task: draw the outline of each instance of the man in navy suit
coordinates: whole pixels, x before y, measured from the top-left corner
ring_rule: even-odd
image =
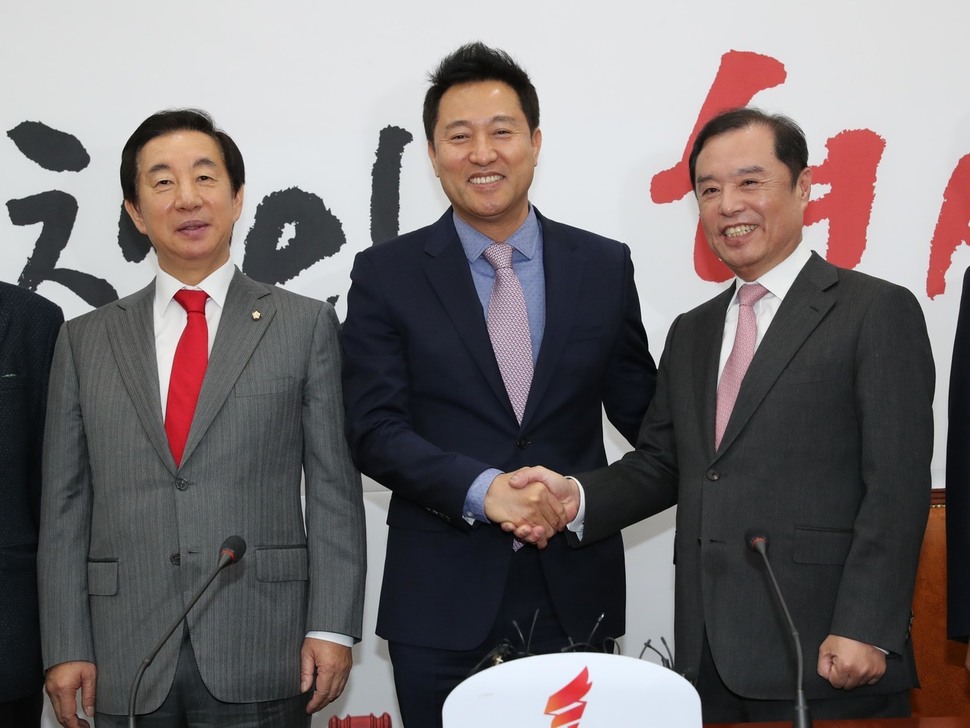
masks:
[[[0,726],[39,726],[43,703],[43,675],[40,646],[36,561],[41,493],[41,459],[48,378],[56,337],[63,319],[60,309],[45,298],[11,284],[0,282],[0,485],[0,649]]]
[[[538,98],[527,74],[504,53],[475,42],[442,60],[425,98],[424,120],[431,163],[452,206],[436,223],[357,255],[343,331],[346,422],[353,456],[360,470],[393,491],[388,514],[388,543],[377,630],[389,643],[402,717],[409,728],[441,726],[441,708],[448,693],[496,646],[508,639],[512,653],[557,651],[572,642],[618,637],[624,632],[625,580],[622,541],[618,534],[582,551],[571,551],[561,536],[525,548],[497,524],[521,518],[549,527],[560,527],[565,512],[542,489],[511,491],[505,472],[536,461],[578,468],[605,465],[602,410],[631,444],[654,391],[656,371],[643,330],[629,249],[623,244],[546,219],[530,204],[528,195],[541,144]],[[486,321],[496,272],[483,256],[488,247],[512,246],[512,268],[521,290],[528,319],[527,340],[511,354],[531,350],[533,373],[527,395],[518,400],[503,378]]]

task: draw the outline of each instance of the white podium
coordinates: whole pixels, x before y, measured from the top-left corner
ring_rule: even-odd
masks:
[[[656,664],[624,656],[594,653],[567,653],[536,656],[516,660],[483,670],[462,682],[448,697],[443,708],[443,728],[494,728],[502,725],[517,728],[615,728],[619,726],[636,726],[640,728],[702,728],[700,699],[694,687],[681,676]]]

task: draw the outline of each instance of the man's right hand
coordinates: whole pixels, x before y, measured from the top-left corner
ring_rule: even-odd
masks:
[[[580,504],[580,494],[578,485],[575,480],[567,478],[560,474],[543,467],[527,467],[514,472],[509,479],[509,486],[514,489],[534,488],[536,484],[542,484],[561,505],[564,512],[563,520],[559,530],[576,518]],[[502,526],[503,530],[514,533],[517,538],[526,542],[538,544],[548,539],[553,534],[545,532],[542,525],[538,525],[511,521],[503,521]]]
[[[514,489],[509,487],[509,474],[503,473],[495,478],[490,485],[484,500],[485,515],[494,523],[501,523],[504,530],[508,531],[505,525],[511,523],[522,527],[535,536],[527,540],[540,548],[544,548],[551,537],[564,528],[569,519],[561,503],[540,483],[530,484]]]
[[[77,691],[81,690],[81,702],[85,714],[89,717],[93,717],[95,711],[96,667],[94,663],[85,661],[72,661],[55,665],[46,671],[45,686],[58,722],[65,728],[90,728],[89,722],[77,716]]]

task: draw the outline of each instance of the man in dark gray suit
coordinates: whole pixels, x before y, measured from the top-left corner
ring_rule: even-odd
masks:
[[[678,317],[670,329],[660,367],[657,393],[641,428],[636,450],[608,468],[566,479],[542,468],[517,474],[515,484],[543,480],[565,501],[568,516],[582,510],[569,529],[580,529],[583,546],[677,503],[675,623],[677,669],[694,681],[701,696],[705,722],[775,721],[790,718],[795,681],[794,649],[759,556],[749,548],[749,529],[757,529],[770,540],[770,557],[804,647],[805,692],[816,718],[908,715],[908,690],[917,684],[908,627],[915,574],[929,500],[934,368],[922,311],[913,294],[897,285],[828,264],[802,244],[803,215],[812,185],[804,135],[790,119],[741,108],[716,116],[699,132],[689,161],[702,224],[711,247],[736,275],[735,285],[701,306]],[[751,366],[738,370],[737,361],[746,344]],[[747,299],[747,284],[755,284],[756,303]],[[522,526],[519,537],[537,537]]]
[[[41,457],[48,376],[57,332],[64,319],[60,309],[45,298],[18,286],[0,281],[0,453],[0,726],[39,726],[43,704],[41,654],[38,616],[36,559],[41,493]]]
[[[138,698],[139,725],[307,726],[310,715],[341,694],[351,666],[351,644],[360,638],[365,565],[363,508],[359,475],[351,463],[343,432],[338,325],[332,306],[247,279],[230,261],[230,238],[243,204],[244,166],[237,145],[202,112],[183,110],[154,114],[135,131],[122,152],[121,178],[126,208],[137,228],[151,240],[160,268],[154,281],[142,291],[66,323],[57,342],[52,372],[48,412],[40,553],[40,595],[46,686],[59,721],[68,728],[88,725],[74,711],[78,689],[86,715],[97,713],[97,727],[124,725],[129,685],[140,662],[214,566],[221,541],[234,533],[247,541],[250,554],[220,575],[147,671]],[[193,313],[201,314],[204,378],[196,397],[177,403],[173,395],[184,382],[183,349]],[[201,290],[201,308],[179,305]],[[301,475],[305,478],[306,518],[301,507]],[[184,431],[176,426],[179,414],[187,417]]]

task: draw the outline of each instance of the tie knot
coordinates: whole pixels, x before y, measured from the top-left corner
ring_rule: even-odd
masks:
[[[208,298],[208,294],[200,290],[180,289],[174,296],[175,300],[183,307],[187,313],[205,313],[205,305]]]
[[[739,288],[738,295],[739,305],[744,306],[751,306],[765,296],[769,292],[762,284],[744,284]]]
[[[506,243],[494,243],[486,248],[482,255],[492,266],[496,270],[508,268],[512,268],[512,260],[513,250],[512,246]]]

